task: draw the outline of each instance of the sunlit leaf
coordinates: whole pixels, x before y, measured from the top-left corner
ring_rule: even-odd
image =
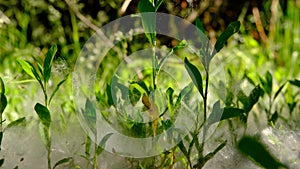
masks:
[[[34,75],[32,70],[35,68],[30,64],[30,62],[19,59],[17,61],[25,72],[33,78],[36,78],[35,75]]]
[[[57,51],[57,45],[53,45],[48,51],[46,54],[46,56],[44,62],[44,81],[45,83],[48,82],[49,78],[50,78],[52,63],[55,55]]]
[[[145,93],[149,95],[150,93],[150,92],[147,86],[144,81],[134,81],[129,83],[138,90],[139,90],[140,93]]]
[[[113,134],[114,133],[110,133],[106,135],[102,138],[102,139],[98,145],[96,152],[97,155],[101,154],[103,151],[105,147],[106,143],[108,140]]]
[[[224,46],[226,42],[233,34],[238,32],[240,28],[240,23],[239,21],[235,21],[235,22],[230,23],[228,27],[226,29],[220,36],[217,40],[216,45],[215,43],[215,48],[216,52],[219,52]]]
[[[73,158],[71,157],[66,157],[68,158],[64,158],[55,163],[55,166],[54,164],[53,169],[57,168],[56,167],[65,163],[67,163],[73,160]]]
[[[48,108],[43,105],[42,105],[39,103],[37,103],[34,108],[39,117],[40,120],[42,124],[49,128],[51,121],[51,116],[49,111]]]
[[[287,168],[286,166],[275,159],[267,150],[262,144],[255,139],[251,137],[245,136],[239,141],[238,145],[238,149],[243,153],[256,162],[267,169],[280,169],[278,168],[283,167]]]
[[[199,71],[196,66],[195,66],[189,62],[187,58],[185,58],[184,61],[186,70],[187,70],[189,75],[191,78],[194,84],[200,93],[203,98],[204,98],[203,90],[203,86],[202,77]]]

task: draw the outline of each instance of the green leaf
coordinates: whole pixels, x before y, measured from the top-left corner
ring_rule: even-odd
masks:
[[[269,118],[269,123],[271,123],[275,124],[278,119],[279,116],[277,111],[275,111],[272,115],[270,119]]]
[[[145,34],[152,46],[155,46],[156,34],[156,19],[155,8],[152,3],[151,4],[149,0],[140,0],[139,5],[138,3],[138,8],[141,14],[140,14],[142,19],[142,23],[145,33]],[[153,12],[154,13],[149,13],[149,12]]]
[[[270,89],[271,92],[273,89],[273,79],[271,74],[268,70],[265,75],[267,85]]]
[[[207,154],[207,156],[206,154],[204,158],[199,159],[197,164],[192,167],[196,168],[202,168],[206,163],[207,162],[215,156],[220,150],[224,148],[227,143],[227,141],[225,141],[219,145],[214,151]]]
[[[4,163],[4,159],[0,159],[0,168]]]
[[[34,75],[32,70],[35,68],[30,63],[30,62],[19,59],[17,61],[22,68],[27,74],[33,78],[37,79],[36,78],[35,75]]]
[[[249,99],[250,107],[252,108],[254,104],[256,104],[258,102],[259,98],[262,94],[263,92],[259,85],[257,86],[250,92]]]
[[[170,113],[171,116],[175,115],[174,114],[174,108],[173,97],[174,89],[170,87],[169,87],[166,92],[166,94],[168,102],[168,109]]]
[[[106,91],[108,104],[109,106],[114,105],[114,100],[115,102],[116,98],[112,93],[112,86],[108,84],[106,86]]]
[[[102,139],[98,145],[96,153],[98,155],[102,153],[105,147],[105,145],[108,140],[113,134],[114,133],[110,133],[106,135],[102,138]]]
[[[134,105],[139,101],[142,95],[141,91],[137,89],[136,84],[130,84],[129,87],[129,96],[130,102]]]
[[[51,116],[49,111],[48,108],[43,105],[42,105],[39,103],[37,103],[34,108],[39,117],[40,120],[42,124],[46,126],[48,128],[49,128],[51,121]]]
[[[290,80],[289,82],[290,84],[300,88],[300,80],[294,79],[296,80]]]
[[[203,86],[202,77],[199,71],[196,66],[195,66],[189,62],[187,58],[185,58],[184,61],[185,65],[184,65],[186,69],[194,84],[200,93],[203,98],[204,98],[203,90]]]
[[[138,82],[134,81],[129,83],[138,90],[139,90],[140,93],[146,93],[148,96],[150,93],[150,92],[147,86],[144,81],[136,81]]]
[[[189,154],[186,148],[183,143],[183,141],[180,141],[177,145],[186,158],[189,159]]]
[[[193,83],[191,81],[191,83],[182,89],[178,96],[175,104],[174,109],[177,109],[179,106],[181,101],[185,96],[186,95],[192,91],[193,87]]]
[[[163,0],[157,0],[155,4],[155,13],[157,11],[161,4],[162,4]]]
[[[18,119],[14,121],[13,121],[7,125],[5,129],[6,129],[17,126],[23,124],[27,123],[26,122],[26,118],[24,117]]]
[[[0,95],[4,95],[5,93],[5,86],[3,81],[1,77],[0,78]]]
[[[226,42],[233,34],[238,32],[240,28],[240,23],[239,21],[235,21],[235,22],[230,23],[228,27],[226,29],[220,36],[217,40],[217,41],[215,45],[215,51],[218,52],[223,48]],[[212,54],[214,55],[217,53]]]
[[[67,157],[69,158],[64,158],[55,163],[54,167],[52,168],[54,169],[58,166],[62,164],[67,163],[73,160],[73,158],[71,157]]]
[[[215,103],[214,103],[212,111],[208,119],[208,123],[209,125],[219,121],[221,121],[221,116],[222,118],[223,111],[220,107],[220,102],[219,100]]]
[[[267,150],[262,144],[255,139],[251,137],[245,136],[239,141],[238,145],[238,149],[248,157],[255,161],[259,164],[267,169],[278,169],[281,167],[289,168],[287,166],[281,163],[274,158]]]
[[[64,79],[60,82],[59,82],[54,90],[51,95],[49,100],[49,104],[50,104],[53,98],[59,89],[62,84],[68,79],[66,78]]]
[[[85,105],[85,110],[83,111],[83,115],[87,123],[91,130],[95,133],[96,131],[96,109],[93,104],[89,99],[87,99]]]
[[[220,107],[220,101],[218,101],[213,105],[213,109],[208,119],[208,124],[210,125],[217,122],[231,118],[238,117],[242,116],[245,111],[242,109],[231,107],[226,107],[222,109]]]
[[[198,33],[201,34],[205,34],[205,30],[199,18],[196,18],[196,26],[200,32]]]
[[[46,54],[46,56],[44,62],[44,73],[43,71],[44,78],[44,82],[47,83],[50,77],[52,64],[54,57],[57,51],[57,45],[53,45],[48,51]]]
[[[90,135],[86,135],[85,149],[85,153],[86,157],[90,158],[91,153],[92,141],[90,137],[88,136]]]
[[[36,69],[30,62],[19,59],[17,60],[18,62],[21,66],[24,71],[29,75],[38,81],[42,88],[44,88],[44,87],[41,80],[40,76]],[[41,71],[40,73],[42,73]]]
[[[1,94],[0,97],[0,114],[1,116],[4,111],[7,105],[7,99],[5,95],[3,94]]]
[[[286,82],[282,84],[276,92],[273,98],[273,102],[275,100],[284,87],[286,83]]]
[[[228,119],[230,118],[242,116],[245,111],[245,110],[237,108],[231,107],[225,107],[223,111],[223,113],[221,119],[222,120]]]
[[[163,58],[161,60],[158,66],[158,71],[156,72],[160,72],[161,69],[164,64],[168,58],[172,55],[173,55],[174,51],[176,51],[186,47],[187,46],[187,42],[186,40],[182,40],[180,43],[168,52],[167,56],[166,56]]]

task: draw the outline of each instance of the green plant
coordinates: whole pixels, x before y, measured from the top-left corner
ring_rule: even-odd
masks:
[[[59,89],[61,85],[65,82],[66,78],[59,82],[56,87],[51,93],[49,96],[48,85],[51,75],[51,70],[54,57],[57,51],[57,46],[53,45],[47,52],[42,66],[40,63],[35,63],[37,64],[36,66],[31,63],[30,62],[19,59],[18,62],[24,71],[38,82],[41,88],[44,95],[44,104],[38,103],[34,106],[34,108],[38,116],[40,121],[39,128],[39,132],[42,140],[46,148],[48,153],[47,152],[48,169],[52,169],[51,160],[51,132],[50,128],[51,122],[51,114],[49,109],[50,107],[51,102],[53,98]],[[61,162],[63,161],[58,161],[59,164],[63,163]],[[62,162],[69,161],[70,160],[63,160],[64,161]],[[55,167],[58,165],[54,165]],[[70,158],[65,158],[68,159]]]
[[[180,149],[186,157],[190,168],[202,168],[208,160],[209,160],[219,151],[226,145],[226,140],[222,143],[213,151],[207,154],[204,154],[204,149],[206,136],[206,132],[212,124],[216,122],[234,117],[241,116],[245,110],[231,107],[220,108],[220,101],[217,101],[213,106],[212,111],[208,117],[208,93],[210,72],[210,63],[213,58],[224,46],[226,42],[234,33],[238,32],[241,23],[237,21],[230,24],[226,30],[221,34],[217,41],[215,45],[215,50],[210,53],[208,47],[203,49],[199,50],[199,55],[200,55],[205,72],[205,79],[203,84],[203,79],[201,74],[199,70],[196,66],[189,62],[187,58],[184,59],[184,64],[186,69],[203,100],[203,120],[201,124],[197,124],[195,130],[191,132],[191,140],[188,144],[188,148],[185,147],[182,141],[178,145]],[[197,160],[196,164],[193,164],[191,157],[191,152],[194,146],[195,146],[198,153]],[[200,26],[200,21],[197,21],[196,24],[199,30],[202,30]],[[200,130],[202,130],[201,140],[197,139],[199,138]],[[204,46],[208,45],[209,42],[207,41]],[[199,112],[196,118],[199,118],[200,114]],[[196,121],[198,123],[201,121]]]
[[[85,150],[85,155],[82,156],[90,162],[91,162],[93,169],[97,169],[98,168],[98,164],[97,159],[98,157],[104,150],[105,145],[108,140],[112,134],[112,133],[106,134],[98,144],[97,141],[97,134],[96,121],[97,117],[96,113],[96,109],[93,104],[88,98],[86,101],[85,108],[85,110],[81,110],[83,115],[84,115],[85,120],[87,121],[90,128],[91,129],[94,136],[94,141],[93,145],[92,142],[91,138],[88,134],[86,135]],[[91,157],[91,151],[93,148],[93,154]]]

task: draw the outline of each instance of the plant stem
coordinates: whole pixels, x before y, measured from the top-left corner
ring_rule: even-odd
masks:
[[[204,114],[203,129],[203,133],[201,147],[201,152],[200,150],[199,154],[200,152],[199,157],[203,158],[201,157],[204,157],[203,150],[204,152],[204,148],[206,133],[207,128],[208,130],[208,126],[205,124],[207,119],[207,101],[208,91],[209,75],[209,69],[207,69],[206,72],[206,82],[205,86],[204,101]]]

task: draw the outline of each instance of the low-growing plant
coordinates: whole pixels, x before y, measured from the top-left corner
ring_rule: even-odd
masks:
[[[50,105],[55,95],[58,91],[60,87],[66,80],[66,78],[61,81],[57,84],[55,89],[50,93],[49,92],[48,87],[49,81],[51,77],[51,72],[53,60],[57,51],[57,46],[53,45],[48,51],[45,56],[45,58],[42,66],[40,63],[36,63],[35,62],[36,66],[28,61],[26,61],[19,59],[18,62],[22,68],[26,73],[37,81],[41,88],[44,96],[44,104],[38,103],[34,106],[34,108],[38,116],[40,121],[39,128],[39,132],[42,140],[46,148],[47,152],[47,163],[48,169],[52,169],[51,158],[51,150],[52,152],[51,145],[51,130],[50,126],[52,121],[51,120]],[[63,159],[58,161],[54,166],[55,167],[59,164],[61,164],[69,161],[72,158],[65,158]]]

